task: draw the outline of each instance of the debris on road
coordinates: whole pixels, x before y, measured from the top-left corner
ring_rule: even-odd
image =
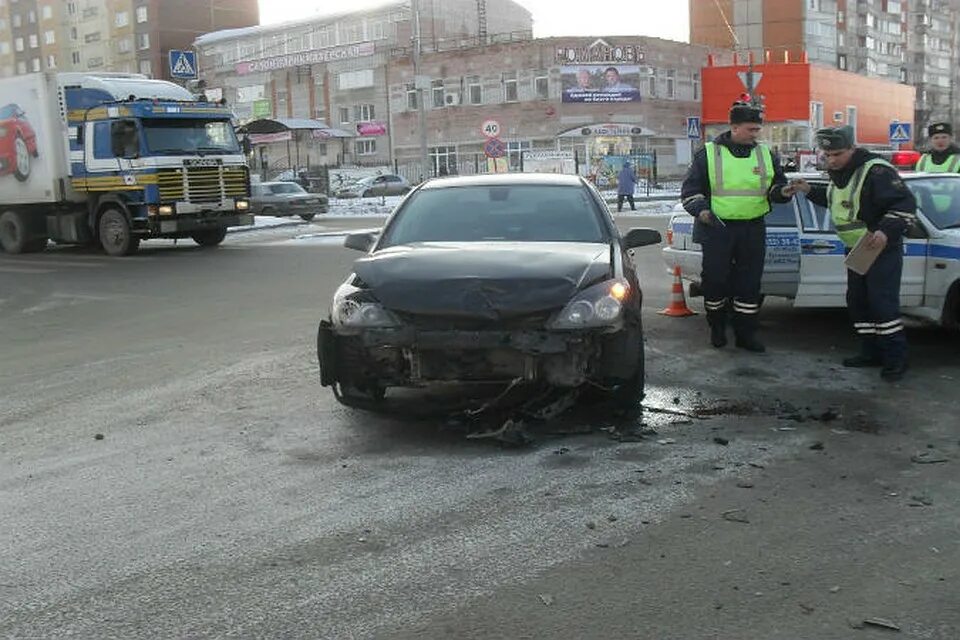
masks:
[[[746,511],[743,509],[734,509],[723,512],[721,516],[723,519],[731,522],[744,523],[749,524],[750,522],[746,515]]]
[[[595,530],[597,526],[595,522],[590,521],[585,524],[586,528],[590,530]]]
[[[663,439],[656,441],[661,445],[671,445],[676,443],[676,440],[675,440],[671,438],[665,438],[667,439]]]
[[[824,450],[825,446],[823,442],[817,441],[808,448],[811,450],[816,451],[820,451]]]
[[[523,446],[531,444],[533,441],[532,437],[528,434],[522,421],[515,421],[512,419],[507,419],[500,428],[491,430],[490,431],[469,433],[466,437],[469,439],[493,439],[504,444],[515,446]]]
[[[829,589],[830,593],[839,593],[840,589],[841,590],[839,586],[834,586]]]
[[[754,488],[754,484],[750,482],[744,481],[740,481],[742,482],[737,482],[736,487],[746,489],[750,489]]]
[[[554,597],[548,594],[539,594],[539,598],[542,603],[546,606],[551,606],[554,602]]]
[[[717,444],[722,446],[726,446],[729,444],[729,440],[725,438],[718,436],[717,436],[713,438],[713,442]]]
[[[915,506],[920,507],[929,506],[933,506],[933,503],[931,499],[925,496],[915,496],[910,497],[911,501],[908,506]]]
[[[900,626],[891,621],[880,618],[870,618],[863,621],[864,625],[879,627],[899,632],[901,630]]]
[[[945,463],[949,462],[949,458],[942,454],[931,451],[927,451],[925,452],[919,452],[911,456],[911,461],[917,464],[932,464]]]
[[[103,440],[105,436],[101,433],[97,433],[96,435],[95,433],[94,439],[100,441],[98,440]]]

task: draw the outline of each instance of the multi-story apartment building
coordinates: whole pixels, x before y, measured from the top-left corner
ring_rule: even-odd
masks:
[[[391,160],[390,136],[389,61],[398,50],[409,47],[414,33],[411,2],[399,1],[372,9],[325,15],[288,24],[269,25],[207,34],[196,40],[202,75],[209,95],[226,97],[241,121],[258,117],[307,118],[322,121],[356,136],[355,140],[340,145],[317,143],[310,162],[333,163],[342,161],[385,164]],[[479,13],[477,0],[447,0],[422,3],[420,22],[424,51],[430,51],[457,43],[479,45],[481,40],[528,39],[532,38],[532,18],[530,12],[512,0],[486,0],[484,16]],[[284,149],[268,150],[274,158]]]
[[[170,50],[189,48],[199,35],[214,30],[249,26],[259,23],[259,8],[257,0],[0,0],[0,78],[45,70],[138,72],[154,77],[168,77],[167,55]]]
[[[924,126],[933,119],[958,120],[956,85],[960,78],[960,67],[950,64],[960,52],[960,0],[690,0],[690,42],[753,53],[759,61],[769,54],[775,60],[787,55],[795,60],[804,53],[812,63],[831,66],[863,75],[892,80],[916,87],[915,129],[918,139],[922,139]]]

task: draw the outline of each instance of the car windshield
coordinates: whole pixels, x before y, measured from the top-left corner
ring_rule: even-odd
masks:
[[[919,208],[927,219],[938,229],[960,228],[960,178],[944,177],[919,178],[905,181],[914,194]]]
[[[276,184],[271,186],[272,193],[277,194],[295,194],[306,193],[300,185],[293,183],[282,183],[280,184]]]
[[[486,185],[427,189],[418,192],[405,203],[387,229],[382,246],[389,246],[422,242],[444,242],[520,241],[543,242],[606,242],[607,236],[596,205],[586,189],[576,186],[548,185],[517,185],[505,186]]]
[[[4,106],[0,107],[0,119],[9,119],[15,117],[18,110],[15,104],[9,104]]]
[[[168,155],[239,154],[241,150],[233,129],[228,121],[214,121],[199,119],[173,119],[169,120],[145,119],[143,124],[148,150],[154,154]]]

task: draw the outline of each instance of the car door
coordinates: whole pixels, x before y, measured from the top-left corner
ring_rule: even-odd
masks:
[[[800,262],[800,250],[798,216],[798,203],[796,198],[787,203],[774,204],[765,218],[766,230],[766,255],[761,287],[761,294],[791,298],[796,295],[799,280]]]
[[[827,208],[821,207],[800,195],[796,198],[801,202],[800,267],[800,278],[795,305],[799,307],[846,307],[847,271],[845,264],[846,247],[836,234],[831,214]],[[901,306],[918,306],[923,300],[928,240],[925,232],[919,231],[903,241],[904,260],[900,300]]]
[[[382,196],[386,194],[386,177],[381,175],[377,177],[372,181],[371,186],[366,193],[371,196]]]

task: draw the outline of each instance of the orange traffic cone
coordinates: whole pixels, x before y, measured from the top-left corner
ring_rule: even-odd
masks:
[[[672,287],[670,304],[658,313],[671,317],[685,317],[697,314],[687,306],[684,294],[680,268],[678,265],[674,267],[674,279]]]

